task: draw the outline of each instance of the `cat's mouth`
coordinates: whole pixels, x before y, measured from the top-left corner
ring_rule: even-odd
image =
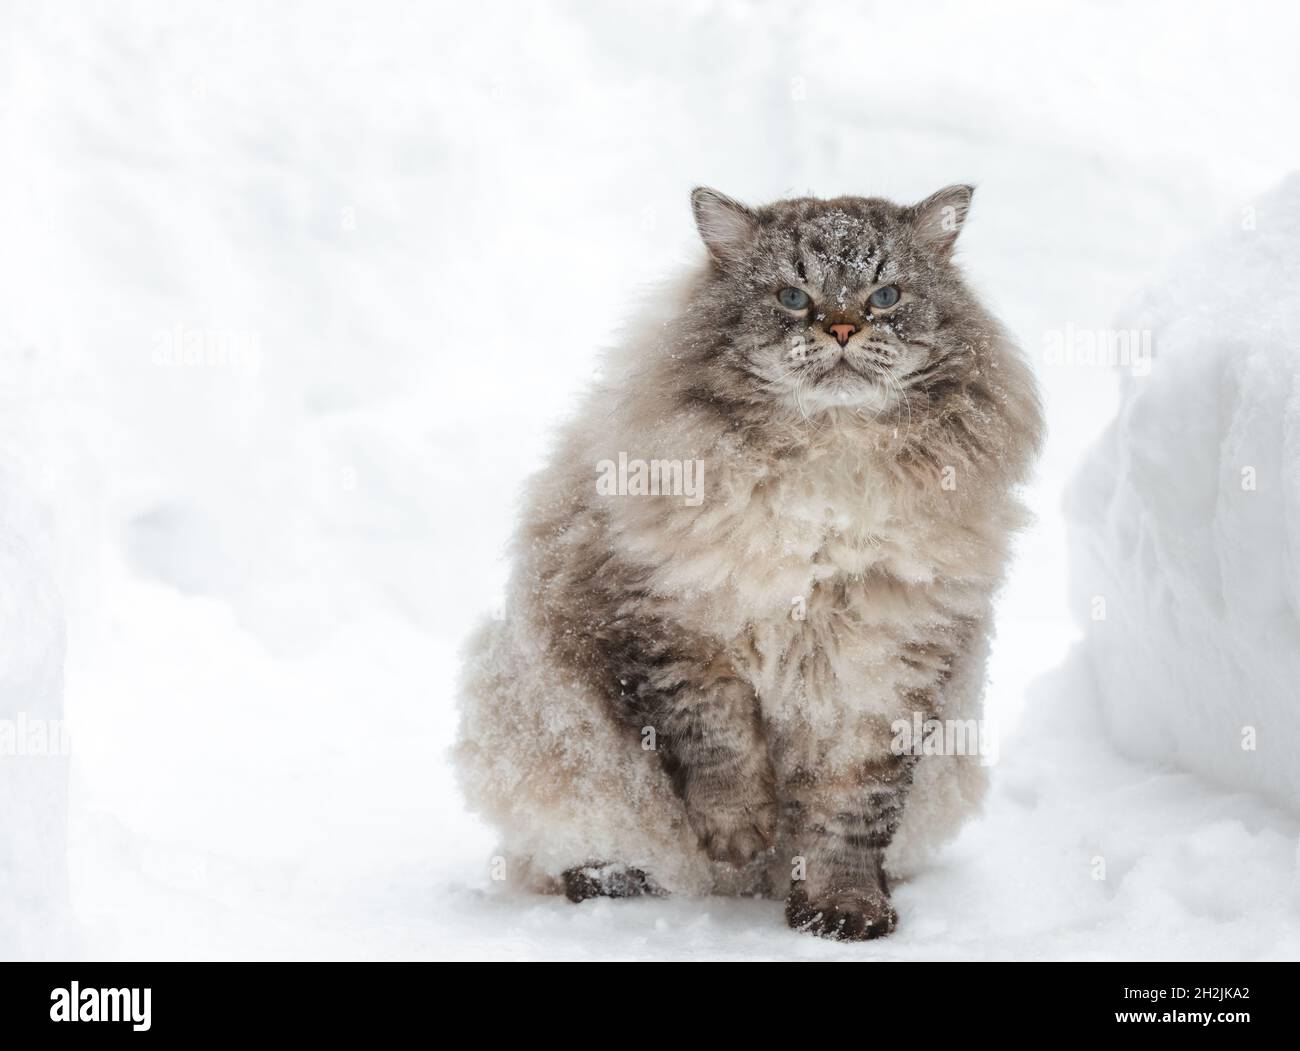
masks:
[[[856,367],[844,356],[840,356],[838,360],[820,372],[814,382],[821,383],[832,381],[839,382],[849,378],[875,383],[877,378],[869,371]]]
[[[884,411],[896,402],[897,385],[890,380],[886,366],[869,355],[837,353],[816,361],[804,372],[804,386],[796,399],[801,410],[817,410],[834,407],[866,407]]]
[[[873,387],[892,388],[899,362],[898,351],[874,345],[868,345],[847,353],[840,351],[816,363],[811,379],[814,386],[826,383],[837,386],[846,384],[852,379]]]

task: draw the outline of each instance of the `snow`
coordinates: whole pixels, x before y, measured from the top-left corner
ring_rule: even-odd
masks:
[[[1191,332],[1178,282],[1154,281],[1175,255],[1300,166],[1294,135],[1296,14],[1280,4],[1240,4],[1232,20],[1205,6],[1159,2],[1117,15],[1111,4],[906,5],[745,5],[721,0],[661,9],[629,4],[227,5],[9,5],[0,16],[0,189],[10,205],[0,246],[0,638],[0,719],[17,704],[57,713],[60,623],[66,623],[63,702],[73,756],[0,758],[0,876],[31,892],[18,909],[0,892],[0,956],[243,958],[719,958],[1294,957],[1300,953],[1299,823],[1288,812],[1286,745],[1284,613],[1297,588],[1275,508],[1288,508],[1281,321],[1272,264],[1243,250],[1229,256],[1250,278],[1205,259],[1194,274],[1237,318],[1241,361],[1223,371],[1225,318],[1207,308]],[[988,809],[925,874],[897,890],[901,930],[882,943],[842,947],[785,931],[778,904],[747,900],[587,902],[516,896],[491,881],[492,835],[464,812],[448,766],[458,646],[500,598],[516,498],[543,445],[646,285],[698,255],[687,195],[700,182],[753,202],[794,192],[879,193],[913,201],[958,180],[978,185],[958,256],[1039,367],[1051,433],[1031,501],[1038,514],[1001,603],[988,703],[1002,730]],[[1113,483],[1122,509],[1151,511],[1143,554],[1229,568],[1221,610],[1202,591],[1207,578],[1129,563],[1133,548],[1085,542],[1121,528],[1072,518],[1081,559],[1067,591],[1070,548],[1059,506],[1067,479],[1122,403],[1123,426],[1155,429]],[[1131,377],[1121,403],[1117,371],[1047,354],[1061,333],[1111,329],[1123,303],[1122,323],[1160,325],[1150,377]],[[1248,455],[1259,469],[1255,503],[1232,503],[1176,466],[1232,466]],[[1288,197],[1260,200],[1255,245],[1294,261],[1294,193],[1290,220],[1272,220]],[[1207,672],[1213,624],[1258,700]],[[1252,760],[1203,751],[1237,739],[1248,708],[1260,735]],[[1122,681],[1149,639],[1161,690]],[[855,61],[832,61],[827,37],[873,42]],[[1166,656],[1184,628],[1199,655],[1178,668]],[[1218,723],[1204,705],[1223,695],[1240,698]],[[1087,618],[1095,593],[1109,599],[1102,628]],[[1145,425],[1130,410],[1144,398],[1162,407]]]
[[[1125,753],[1191,769],[1228,786],[1252,790],[1300,814],[1300,724],[1295,685],[1300,682],[1300,353],[1295,338],[1300,326],[1300,175],[1293,175],[1216,234],[1184,255],[1165,278],[1125,309],[1118,327],[1156,335],[1150,376],[1126,376],[1118,416],[1088,458],[1068,501],[1075,566],[1071,584],[1086,634],[1086,651],[1107,727]]]
[[[0,822],[0,899],[10,904],[0,915],[0,948],[30,956],[44,956],[47,930],[62,931],[66,876],[64,857],[66,848],[68,744],[63,736],[62,677],[64,651],[64,628],[40,502],[24,485],[24,463],[7,455],[0,462],[0,678],[0,797],[4,802],[5,821]],[[10,443],[3,441],[0,450],[7,451]]]

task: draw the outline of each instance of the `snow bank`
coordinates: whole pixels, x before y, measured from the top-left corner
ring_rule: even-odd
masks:
[[[1124,312],[1119,328],[1150,332],[1154,351],[1149,375],[1125,375],[1120,413],[1084,465],[1067,499],[1067,516],[1073,536],[1072,601],[1088,635],[1085,648],[1106,726],[1124,752],[1170,762],[1300,810],[1300,505],[1300,175],[1293,175],[1210,240],[1184,255],[1167,277]]]

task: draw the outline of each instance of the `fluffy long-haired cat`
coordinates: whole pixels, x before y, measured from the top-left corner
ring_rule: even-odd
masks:
[[[943,726],[978,727],[992,601],[1023,513],[1014,493],[1032,465],[1043,423],[1032,377],[1018,350],[964,281],[951,256],[973,192],[954,185],[911,207],[876,198],[792,199],[753,210],[711,189],[696,189],[691,202],[708,258],[606,361],[603,378],[562,433],[548,466],[532,483],[504,617],[488,623],[471,641],[463,686],[459,768],[467,797],[504,837],[497,876],[572,898],[645,893],[760,893],[783,898],[790,926],[839,939],[872,939],[896,927],[887,880],[906,875],[977,806],[985,779],[977,749],[929,746],[961,739]],[[909,731],[925,727],[925,748]]]

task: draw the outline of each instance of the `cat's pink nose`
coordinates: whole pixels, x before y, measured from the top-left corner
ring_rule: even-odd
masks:
[[[857,331],[857,327],[853,324],[849,323],[838,323],[829,326],[829,330],[835,337],[841,346],[845,346],[850,337]]]

